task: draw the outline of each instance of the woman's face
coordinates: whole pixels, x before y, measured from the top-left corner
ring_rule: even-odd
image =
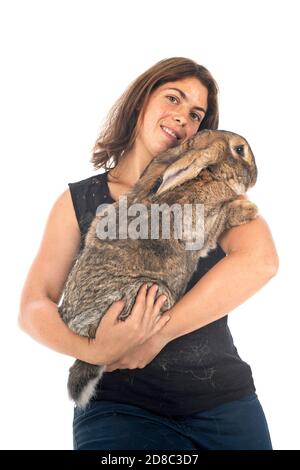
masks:
[[[180,144],[188,139],[196,133],[205,115],[207,108],[207,102],[208,92],[206,87],[195,77],[186,77],[188,78],[166,83],[155,90],[150,96],[145,108],[144,116],[139,124],[137,137],[135,142],[136,150],[145,152],[152,158],[162,152],[169,148]]]

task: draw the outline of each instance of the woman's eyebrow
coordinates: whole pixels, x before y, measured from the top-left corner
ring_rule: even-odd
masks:
[[[185,93],[181,90],[177,88],[173,87],[171,88],[167,88],[170,90],[174,90],[179,92],[182,98],[186,100],[187,98]],[[194,105],[194,109],[196,109],[204,112],[205,114],[206,112],[206,110],[201,107],[195,106]]]

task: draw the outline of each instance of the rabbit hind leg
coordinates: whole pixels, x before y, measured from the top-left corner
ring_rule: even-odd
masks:
[[[67,386],[68,388],[69,396],[76,404],[79,408],[84,409],[88,404],[91,399],[94,395],[96,391],[96,387],[104,372],[106,367],[104,364],[99,366],[87,363],[80,360],[76,360],[73,365],[69,370],[69,377]]]

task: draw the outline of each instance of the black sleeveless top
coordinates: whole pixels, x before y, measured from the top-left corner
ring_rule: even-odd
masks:
[[[227,324],[228,316],[224,317],[188,334],[180,337],[168,343],[148,365],[142,369],[123,369],[104,373],[98,385],[97,392],[94,400],[106,400],[125,403],[137,406],[168,417],[190,415],[242,397],[256,391],[253,380],[250,366],[241,359],[234,344],[230,330]],[[103,203],[111,203],[115,202],[110,196],[107,180],[107,173],[102,173],[83,180],[68,184],[81,233],[81,250],[84,245],[84,238],[99,205]],[[226,255],[218,244],[216,249],[210,252],[208,256],[200,260],[197,269],[189,283],[186,292],[192,288],[201,277]]]

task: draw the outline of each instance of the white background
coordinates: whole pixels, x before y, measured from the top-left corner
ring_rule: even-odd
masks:
[[[106,114],[130,82],[159,60],[175,56],[188,57],[208,68],[218,83],[220,90],[220,128],[242,134],[248,140],[256,157],[259,173],[257,185],[248,194],[270,226],[280,258],[280,271],[265,287],[228,315],[229,323],[239,355],[251,365],[258,395],[267,416],[274,449],[299,449],[299,317],[299,248],[298,244],[299,132],[299,26],[296,11],[297,1],[203,1],[199,0],[171,1],[100,1],[82,0],[20,1],[1,1],[0,12],[1,74],[0,102],[1,123],[1,280],[2,294],[1,323],[1,449],[71,449],[73,406],[66,394],[67,371],[74,359],[55,352],[34,341],[16,327],[21,289],[40,242],[49,211],[57,197],[67,188],[67,184],[96,174],[90,162],[91,151]]]

